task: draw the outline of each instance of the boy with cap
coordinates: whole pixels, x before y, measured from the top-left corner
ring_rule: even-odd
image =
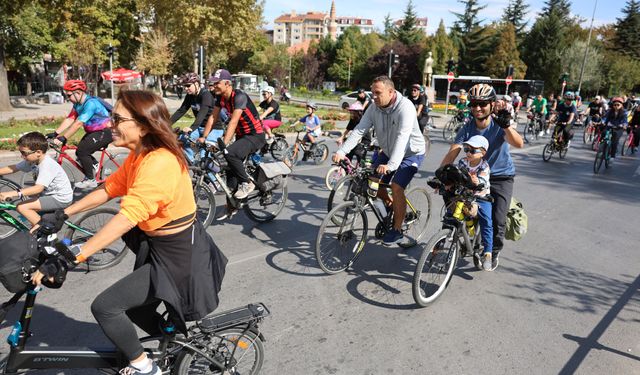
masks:
[[[481,190],[474,194],[479,197],[487,197],[490,193],[490,168],[488,162],[483,159],[489,146],[488,140],[484,136],[476,135],[463,143],[463,150],[466,156],[459,160],[459,166],[466,168],[469,172],[473,183],[477,186],[481,184],[485,187]],[[479,221],[483,246],[484,247],[482,259],[484,271],[492,271],[493,230],[492,219],[492,206],[491,202],[484,200],[477,200]]]

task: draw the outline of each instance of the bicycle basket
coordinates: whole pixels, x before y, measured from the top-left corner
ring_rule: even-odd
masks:
[[[28,284],[28,278],[25,282],[25,274],[37,267],[39,254],[36,238],[27,232],[17,232],[5,238],[0,240],[0,281],[4,286],[6,290],[12,293],[17,293],[26,291]]]

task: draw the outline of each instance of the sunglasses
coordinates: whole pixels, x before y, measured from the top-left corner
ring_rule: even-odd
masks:
[[[33,150],[28,151],[20,150],[20,155],[21,153],[22,157],[26,157],[33,154],[37,152],[38,151],[31,151]]]
[[[479,106],[481,107],[485,107],[489,105],[490,105],[491,102],[489,101],[471,101],[470,104],[471,108]]]
[[[463,149],[465,153],[476,154],[481,153],[483,150],[479,148],[464,147]]]
[[[125,121],[135,121],[135,119],[129,117],[125,117],[118,114],[114,112],[112,112],[110,116],[111,122],[114,127],[118,127],[120,123],[124,122]]]

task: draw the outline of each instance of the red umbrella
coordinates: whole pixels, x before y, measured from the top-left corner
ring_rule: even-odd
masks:
[[[108,81],[110,80],[122,82],[126,81],[130,81],[134,79],[142,77],[142,73],[127,69],[121,68],[112,71],[106,71],[101,74],[102,78]]]

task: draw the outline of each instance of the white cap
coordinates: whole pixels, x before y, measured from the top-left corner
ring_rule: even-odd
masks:
[[[486,151],[488,150],[489,144],[488,140],[483,136],[479,135],[475,135],[468,140],[462,143],[468,145],[475,148],[482,148]]]
[[[601,100],[601,96],[599,95],[598,95],[594,98],[597,100]]]

